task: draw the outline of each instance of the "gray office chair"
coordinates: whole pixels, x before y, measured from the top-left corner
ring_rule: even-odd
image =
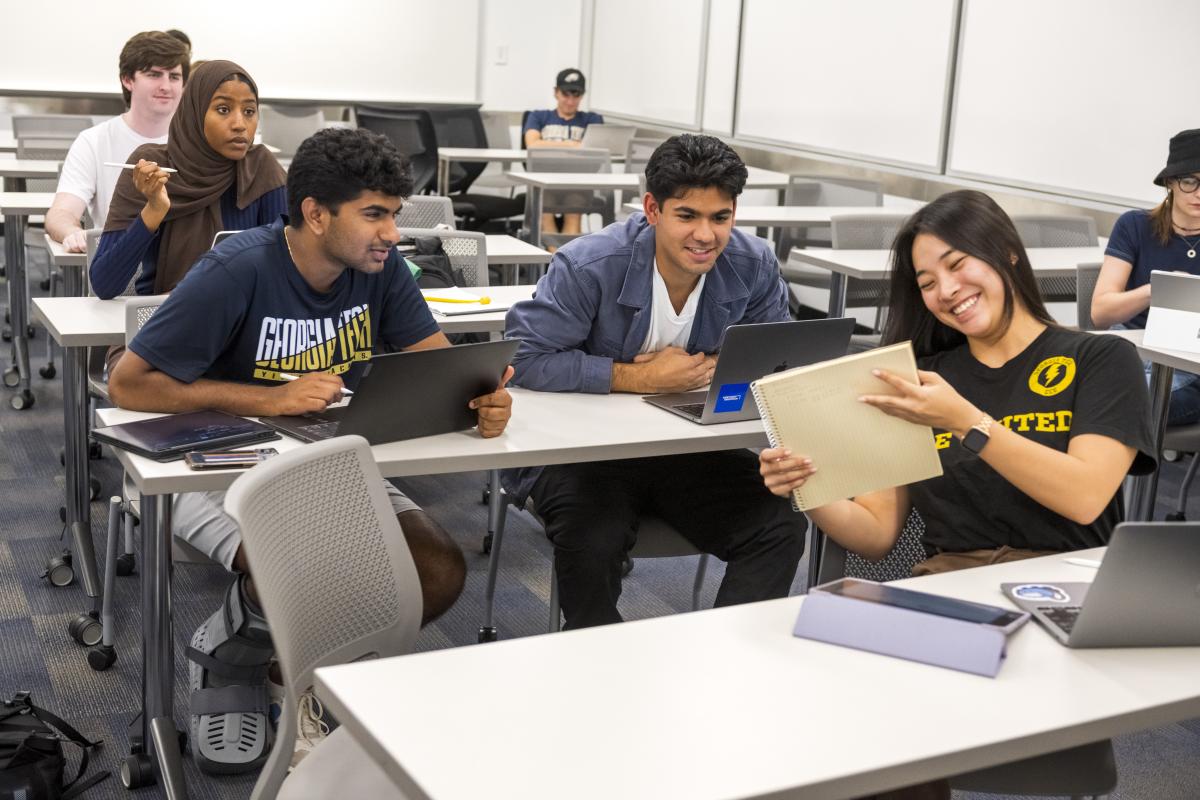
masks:
[[[358,746],[344,727],[332,732],[288,775],[297,735],[297,716],[301,698],[312,689],[316,668],[409,652],[416,638],[422,614],[422,595],[417,571],[366,440],[353,435],[314,443],[282,454],[246,472],[236,480],[226,496],[225,510],[237,521],[265,616],[269,621],[286,692],[273,748],[251,795],[252,799],[327,797],[396,797],[401,795],[380,767]]]
[[[451,229],[455,227],[453,204],[450,198],[437,196],[422,196],[414,195],[404,200],[396,225],[401,228],[410,228],[431,229],[438,225],[448,225]]]
[[[325,126],[325,113],[320,107],[310,105],[296,106],[261,104],[259,126],[264,141],[280,150],[276,155],[280,159],[291,159],[302,141]]]
[[[1186,506],[1191,487],[1200,468],[1200,422],[1165,428],[1162,451],[1173,451],[1178,454],[1191,454],[1191,459],[1180,486],[1173,510],[1164,517],[1168,521],[1186,521]],[[1077,264],[1076,275],[1077,288],[1076,299],[1078,325],[1081,330],[1096,330],[1091,314],[1091,303],[1101,267],[1100,263]]]
[[[12,117],[12,136],[19,141],[24,138],[35,139],[67,139],[72,140],[80,133],[96,124],[92,116],[71,114],[19,114]]]
[[[625,153],[624,172],[629,173],[644,173],[646,164],[654,151],[665,139],[656,137],[632,137],[627,143]]]
[[[486,235],[480,232],[438,229],[400,228],[399,233],[405,237],[439,237],[456,276],[461,275],[462,287],[485,287],[489,285],[489,276],[486,245]]]
[[[1013,215],[1012,220],[1025,247],[1062,247],[1095,246],[1098,241],[1095,222],[1092,218],[1075,215]],[[1036,279],[1044,302],[1070,302],[1077,297],[1076,279],[1070,277],[1045,277]]]
[[[527,150],[526,169],[531,172],[592,173],[611,173],[611,159],[609,151],[604,149],[536,147]],[[601,216],[603,226],[609,224],[615,220],[614,199],[616,193],[584,190],[543,191],[543,214],[597,214]],[[578,235],[542,231],[542,245],[561,246]],[[532,192],[527,192],[525,219],[532,220]]]
[[[507,113],[480,111],[488,148],[509,149],[514,147],[512,136]],[[508,190],[509,198],[514,195],[517,184],[503,173],[513,168],[509,162],[497,162],[498,166],[490,165],[475,181],[472,187]]]
[[[790,176],[785,192],[784,206],[881,206],[883,199],[882,185],[876,181],[824,175],[796,174]],[[804,228],[791,227],[781,230],[775,238],[777,242],[777,253],[781,261],[786,261],[792,247],[830,247],[832,242],[830,231],[823,227]]]
[[[948,778],[953,789],[994,794],[1069,796],[1074,797],[1106,795],[1117,785],[1117,772],[1111,740],[1104,740]],[[925,525],[915,509],[910,514],[892,551],[880,561],[872,562],[846,550],[827,537],[820,548],[820,568],[818,582],[822,583],[844,577],[854,577],[883,582],[910,577],[913,566],[927,558],[921,540]]]

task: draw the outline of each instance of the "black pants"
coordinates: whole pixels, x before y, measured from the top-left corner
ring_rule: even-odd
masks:
[[[621,559],[636,542],[639,517],[645,513],[660,517],[701,550],[729,563],[715,603],[722,606],[787,596],[805,546],[806,518],[792,510],[787,500],[770,495],[761,481],[756,456],[743,450],[550,466],[544,470],[530,493],[553,544],[561,607],[569,629],[622,621],[616,607],[621,590]]]

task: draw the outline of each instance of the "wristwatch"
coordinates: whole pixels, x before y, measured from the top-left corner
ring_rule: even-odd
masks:
[[[981,420],[969,429],[961,440],[962,446],[970,452],[978,455],[990,440],[990,428],[995,420],[985,413]]]

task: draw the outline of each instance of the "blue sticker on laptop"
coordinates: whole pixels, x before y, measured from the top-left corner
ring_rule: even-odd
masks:
[[[1070,601],[1070,595],[1058,586],[1046,584],[1024,584],[1011,588],[1012,596],[1019,599],[1046,602],[1066,603]]]
[[[716,402],[713,409],[714,413],[738,412],[742,410],[749,390],[750,383],[722,384],[718,393]]]

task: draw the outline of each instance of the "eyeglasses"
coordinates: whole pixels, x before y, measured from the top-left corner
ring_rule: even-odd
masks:
[[[1181,191],[1188,194],[1195,192],[1200,186],[1200,177],[1193,175],[1188,175],[1174,178],[1174,182]]]
[[[583,93],[582,91],[574,90],[560,90],[560,91],[564,96],[572,98],[577,98],[582,97]]]

